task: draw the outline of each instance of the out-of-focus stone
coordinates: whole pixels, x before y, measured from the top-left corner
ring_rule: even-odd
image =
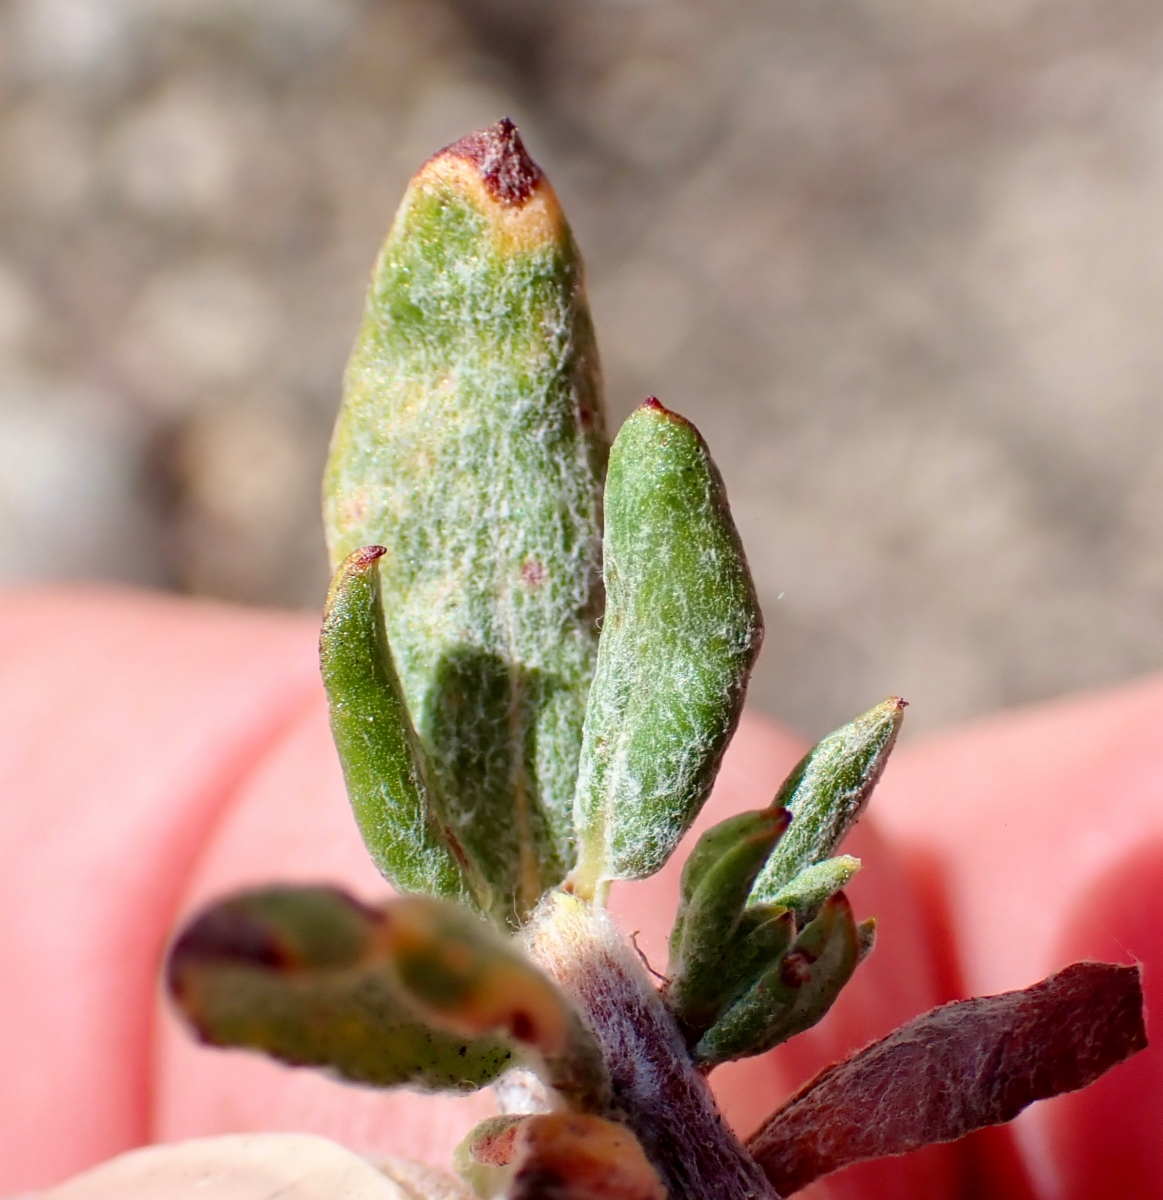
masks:
[[[148,1147],[126,1153],[43,1194],[41,1200],[203,1200],[268,1200],[275,1195],[285,1200],[420,1200],[366,1161],[328,1139],[309,1135],[283,1134],[252,1134],[200,1139],[173,1145]]]
[[[147,284],[123,337],[122,357],[130,377],[146,404],[180,411],[197,405],[205,389],[239,384],[257,375],[276,335],[277,316],[271,291],[258,279],[234,260],[222,259],[194,263],[159,275]]]
[[[32,377],[14,377],[0,377],[0,583],[29,579],[98,579],[112,575],[135,583],[158,585],[168,582],[159,568],[159,528],[145,501],[142,489],[142,431],[105,397],[83,388],[54,386]]]
[[[317,606],[324,586],[314,477],[291,484],[286,507],[238,500],[274,476],[240,451],[190,475],[190,450],[229,408],[261,406],[306,473],[321,460],[370,265],[408,177],[436,147],[509,111],[564,202],[585,257],[615,423],[651,391],[700,425],[723,471],[769,620],[751,698],[808,733],[820,734],[893,691],[910,697],[910,730],[1163,666],[1163,523],[1157,517],[1163,424],[1163,248],[1156,215],[1163,204],[1163,10],[1150,0],[1045,5],[1033,0],[780,0],[589,1],[544,0],[14,0],[0,12],[0,239],[4,261],[35,301],[0,338],[0,409],[22,376],[103,391],[152,453],[157,489],[140,499],[168,536],[149,543],[157,577],[228,598]],[[60,508],[61,523],[92,529],[93,513]]]
[[[229,201],[237,176],[239,149],[235,139],[237,126],[229,111],[200,89],[178,86],[168,89],[145,108],[132,112],[114,135],[112,167],[125,200],[138,212],[155,217],[209,217]]]

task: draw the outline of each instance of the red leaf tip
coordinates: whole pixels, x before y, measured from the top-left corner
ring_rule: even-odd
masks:
[[[371,565],[387,553],[387,548],[381,545],[370,545],[353,552],[348,561],[352,569],[361,569]]]
[[[545,175],[529,155],[513,122],[506,117],[492,126],[469,134],[442,150],[439,154],[463,159],[476,166],[487,189],[496,200],[518,208],[528,200]]]
[[[639,411],[648,412],[678,424],[694,428],[693,424],[685,417],[678,413],[669,409],[659,401],[657,397],[652,395],[647,398],[640,407]]]

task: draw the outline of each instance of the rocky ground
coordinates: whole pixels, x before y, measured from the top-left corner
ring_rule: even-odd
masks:
[[[911,699],[913,729],[1163,667],[1163,8],[1146,0],[72,0],[0,0],[0,579],[111,578],[268,605],[317,606],[326,583],[316,485],[368,267],[407,178],[432,149],[511,112],[563,197],[586,255],[615,421],[651,390],[701,425],[723,468],[766,607],[770,635],[753,692],[760,706],[815,734],[894,691]]]

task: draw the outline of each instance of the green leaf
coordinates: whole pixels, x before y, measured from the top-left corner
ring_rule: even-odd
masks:
[[[580,858],[573,882],[582,895],[593,895],[609,879],[647,877],[664,865],[706,799],[742,707],[748,676],[762,640],[762,621],[742,547],[729,512],[722,481],[703,440],[691,424],[651,398],[625,422],[612,449],[607,483],[604,558],[607,604],[594,683],[589,698],[575,806]]]
[[[805,924],[815,917],[823,903],[831,896],[844,888],[861,868],[861,861],[853,856],[844,855],[827,859],[804,869],[776,893],[769,903],[795,911],[798,923]]]
[[[797,924],[794,912],[774,905],[764,905],[747,908],[730,948],[724,958],[721,991],[722,1003],[715,1017],[731,1005],[792,947],[797,935]],[[698,1029],[700,1037],[706,1029]]]
[[[609,1081],[597,1044],[561,991],[519,948],[477,917],[457,906],[423,897],[411,897],[390,903],[384,910],[379,944],[390,956],[405,994],[426,1018],[464,1036],[477,1036],[499,1029],[537,1055],[541,1075],[574,1109],[603,1109],[609,1101]]]
[[[353,552],[339,567],[328,595],[320,643],[322,673],[330,707],[331,725],[350,800],[363,838],[380,871],[401,890],[428,893],[487,908],[490,894],[443,816],[425,753],[418,742],[399,684],[384,627],[377,562],[385,551],[373,545]]]
[[[466,1038],[438,1028],[420,1016],[400,988],[393,965],[380,946],[381,914],[328,887],[269,889],[238,894],[207,909],[186,926],[171,949],[167,967],[168,988],[183,1016],[202,1041],[213,1045],[256,1049],[288,1063],[329,1068],[347,1080],[384,1087],[403,1084],[426,1090],[470,1091],[496,1080],[513,1062],[513,1046],[501,1036]]]
[[[530,912],[544,890],[561,880],[573,860],[571,811],[587,692],[593,673],[601,608],[601,495],[607,452],[597,356],[577,249],[549,183],[528,157],[513,127],[506,122],[451,145],[427,163],[410,185],[375,267],[362,326],[351,360],[325,480],[325,521],[333,563],[367,544],[387,547],[381,565],[385,622],[404,696],[458,837],[493,889],[493,916],[516,924]]]
[[[772,804],[786,806],[794,813],[791,827],[759,876],[752,894],[753,903],[773,902],[800,873],[830,857],[865,807],[889,757],[903,719],[905,701],[894,696],[822,740],[801,761],[781,787]]]
[[[773,824],[779,825],[781,833],[785,830],[788,817],[781,815],[784,810],[769,809],[748,811],[731,816],[707,830],[700,836],[683,866],[680,878],[680,903],[676,919],[676,928],[692,898],[709,871],[721,861],[724,855],[757,833],[771,828]]]
[[[731,818],[702,835],[684,869],[681,885],[681,901],[670,943],[671,950],[666,1000],[683,1029],[705,1029],[720,1008],[730,973],[725,969],[736,949],[734,940],[755,879],[791,819],[785,809],[770,809]]]
[[[792,949],[762,973],[759,978],[701,1037],[694,1050],[695,1061],[707,1066],[765,1052],[815,1024],[824,1016],[862,959],[862,939],[847,900],[842,891],[825,902],[818,917],[801,932]]]
[[[742,839],[751,835],[756,829],[767,827],[762,812],[749,811],[729,817],[701,835],[684,864],[680,879],[680,899],[670,937],[669,944],[672,962],[679,952],[686,911],[699,885],[707,873],[723,856]]]

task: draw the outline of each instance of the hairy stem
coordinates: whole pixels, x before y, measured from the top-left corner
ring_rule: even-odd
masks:
[[[692,1200],[780,1200],[763,1173],[726,1124],[703,1077],[693,1067],[679,1031],[643,969],[618,932],[608,914],[572,896],[557,892],[549,897],[527,931],[530,952],[556,980],[577,1007],[600,1045],[612,1081],[614,1113],[634,1131],[672,1196]]]

